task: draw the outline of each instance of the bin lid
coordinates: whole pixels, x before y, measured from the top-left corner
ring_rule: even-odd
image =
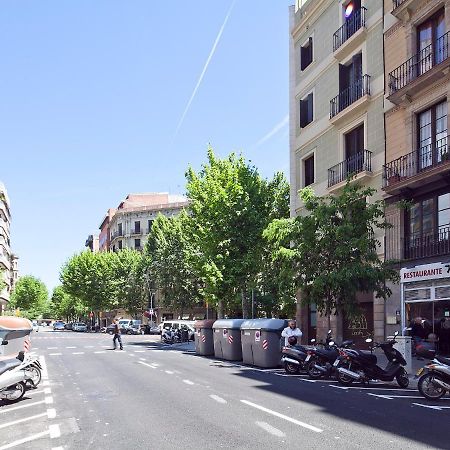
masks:
[[[32,323],[28,319],[11,316],[0,316],[0,338],[6,340],[22,337],[31,333],[32,329]]]
[[[273,331],[281,331],[287,327],[288,321],[283,319],[253,319],[249,320],[245,320],[241,325],[241,329],[250,330]]]
[[[199,328],[206,329],[210,329],[212,328],[215,321],[216,320],[199,320],[194,323],[194,328],[197,329],[201,329]]]
[[[245,319],[219,319],[214,322],[213,329],[240,329],[243,322],[245,322]]]

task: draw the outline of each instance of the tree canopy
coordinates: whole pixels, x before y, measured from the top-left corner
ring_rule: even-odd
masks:
[[[16,284],[13,292],[11,296],[9,307],[13,309],[20,310],[20,315],[32,319],[40,317],[46,307],[48,300],[48,292],[46,286],[42,281],[35,277],[28,275],[20,278],[19,279]]]

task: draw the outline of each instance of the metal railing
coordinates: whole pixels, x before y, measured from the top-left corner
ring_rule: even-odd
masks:
[[[347,41],[351,36],[357,32],[360,28],[365,27],[366,13],[366,7],[362,7],[355,11],[350,19],[346,20],[344,24],[333,34],[333,51],[335,51]]]
[[[353,175],[357,174],[363,171],[371,172],[371,161],[372,151],[364,150],[359,152],[336,165],[328,169],[328,187],[330,187],[344,181],[349,177]]]
[[[364,75],[354,83],[350,86],[342,91],[334,98],[330,102],[330,119],[334,117],[342,111],[361,98],[365,95],[370,95],[370,75]]]
[[[140,228],[139,230],[135,229],[133,231],[132,229],[130,234],[133,235],[140,235],[142,234],[142,230]]]
[[[124,234],[122,230],[122,232],[116,231],[111,234],[111,241],[118,237],[122,237]]]
[[[404,243],[404,259],[412,259],[450,254],[450,227],[441,227],[436,232],[421,234],[417,233],[406,237]]]
[[[389,87],[391,95],[404,87],[423,74],[444,61],[449,58],[449,32],[448,32],[416,54],[414,55],[401,65],[389,73]]]
[[[392,186],[399,182],[442,164],[448,162],[450,158],[448,146],[448,138],[447,136],[428,145],[424,145],[420,149],[398,158],[386,164],[383,168],[383,187]]]

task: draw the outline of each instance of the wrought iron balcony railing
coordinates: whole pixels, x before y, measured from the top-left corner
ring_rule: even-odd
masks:
[[[359,152],[336,165],[328,169],[328,187],[331,187],[341,182],[346,180],[349,176],[355,175],[361,172],[365,171],[372,172],[371,164],[371,160],[372,152],[364,150]]]
[[[392,71],[389,75],[389,87],[391,95],[403,88],[414,80],[427,72],[435,66],[445,61],[449,56],[449,32],[448,32],[442,36],[416,54],[414,55],[401,65]]]
[[[362,7],[355,11],[350,19],[346,20],[344,24],[333,34],[333,51],[336,51],[340,47],[353,35],[357,32],[360,28],[365,27],[366,13],[366,8]]]
[[[366,95],[370,95],[370,75],[364,75],[354,83],[350,86],[342,91],[334,98],[330,102],[330,119],[334,117],[355,102],[361,98]]]
[[[401,5],[405,0],[393,0],[393,9],[395,9]]]
[[[404,259],[417,259],[427,257],[445,255],[450,254],[450,227],[441,227],[437,231],[430,233],[414,234],[405,238],[404,243]]]
[[[383,171],[383,187],[390,187],[401,181],[408,179],[420,173],[431,169],[439,165],[450,162],[448,144],[449,138],[447,136],[427,145],[422,146],[420,149],[398,158],[386,164]]]

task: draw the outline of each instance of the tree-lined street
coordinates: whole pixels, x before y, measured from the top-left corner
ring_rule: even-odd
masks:
[[[304,376],[287,376],[279,369],[261,369],[195,356],[188,344],[169,346],[160,344],[158,336],[125,336],[123,351],[113,351],[109,335],[42,331],[32,339],[33,347],[45,362],[48,373],[48,383],[31,392],[19,404],[0,407],[2,417],[1,450],[16,440],[51,430],[51,434],[45,434],[19,446],[24,449],[71,448],[87,448],[126,447],[132,444],[136,448],[174,448],[180,445],[187,449],[237,448],[242,449],[291,447],[302,448],[448,448],[448,438],[445,429],[450,417],[450,401],[427,402],[413,389],[402,390],[390,384],[345,388],[329,381],[312,382]],[[25,420],[31,416],[43,413],[47,416]],[[38,401],[44,402],[39,405],[26,406]]]

